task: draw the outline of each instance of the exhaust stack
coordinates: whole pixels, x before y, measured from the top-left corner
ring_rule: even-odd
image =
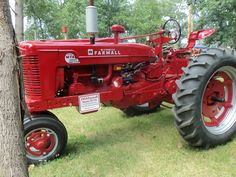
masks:
[[[97,9],[94,5],[94,0],[88,0],[88,5],[86,9],[86,31],[88,35],[89,33],[90,37],[93,37],[94,39],[95,34],[99,33],[98,32],[98,28],[97,13]]]

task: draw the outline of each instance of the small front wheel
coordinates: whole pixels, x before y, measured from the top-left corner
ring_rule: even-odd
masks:
[[[67,142],[67,133],[66,129],[62,123],[57,119],[53,116],[45,114],[39,114],[37,115],[33,115],[32,118],[25,118],[24,121],[24,137],[26,153],[27,160],[29,164],[37,164],[41,162],[46,161],[52,160],[58,156],[62,154],[65,149]]]

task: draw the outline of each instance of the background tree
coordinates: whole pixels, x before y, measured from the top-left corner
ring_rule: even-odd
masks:
[[[218,31],[213,36],[206,41],[207,44],[217,44],[224,47],[230,46],[236,50],[236,1],[234,0],[226,0],[222,1],[216,0],[200,0],[195,3],[194,7],[195,13],[197,16],[194,23],[196,28],[202,28],[213,27]]]
[[[102,37],[112,36],[111,27],[112,25],[117,24],[123,25],[126,29],[128,32],[130,28],[129,27],[128,20],[131,15],[131,9],[132,9],[131,5],[128,0],[102,0],[100,1],[96,1],[96,5],[98,10],[99,32],[99,36]]]
[[[184,2],[177,0],[168,0],[164,1],[158,0],[147,0],[149,1],[135,0],[131,5],[131,1],[127,0],[100,0],[94,2],[98,9],[99,31],[99,37],[107,37],[112,35],[110,28],[113,24],[120,24],[125,26],[127,34],[141,34],[153,32],[160,28],[166,18],[162,17],[170,17],[174,18],[178,17],[182,20],[185,13],[182,11]],[[87,37],[85,29],[85,9],[88,3],[84,0],[66,0],[62,1],[56,0],[25,0],[25,14],[28,20],[28,24],[26,34],[26,39],[33,39],[34,31],[38,33],[38,38],[55,39],[62,39],[63,37],[61,33],[61,27],[65,25],[68,27],[68,34],[69,38],[80,38]]]
[[[99,37],[106,37],[112,35],[110,28],[113,24],[120,24],[126,27],[126,35],[134,35],[154,32],[157,31],[168,18],[173,18],[180,22],[182,29],[183,37],[187,37],[187,16],[186,12],[187,8],[187,3],[194,2],[193,8],[194,21],[193,30],[198,30],[204,28],[213,27],[217,29],[217,33],[210,38],[207,39],[206,44],[217,44],[223,46],[230,46],[236,49],[236,17],[235,19],[236,4],[235,0],[227,0],[223,1],[213,0],[201,0],[197,1],[187,0],[150,0],[146,1],[140,0],[136,0],[132,1],[128,0],[100,0],[94,2],[98,9],[99,31]],[[88,3],[84,0],[25,0],[25,14],[28,20],[26,33],[25,33],[27,41],[33,39],[36,33],[39,39],[62,39],[61,27],[65,25],[68,27],[68,34],[69,38],[82,38],[87,37],[85,29],[85,9]]]
[[[49,38],[58,39],[62,39],[61,28],[63,26],[68,26],[68,38],[78,38],[87,36],[85,28],[85,9],[87,5],[87,2],[83,0],[67,0],[63,1],[55,0],[40,0],[42,1],[34,0],[25,0],[25,15],[27,16],[28,22],[26,34],[26,39],[33,39],[37,32],[37,38],[42,39],[51,39]],[[127,16],[128,4],[127,0],[103,0],[101,1],[96,1],[96,6],[98,7],[99,25],[99,37],[110,36],[111,34],[110,28],[111,24],[124,24],[125,19]]]
[[[156,31],[161,23],[161,18],[162,14],[160,10],[161,8],[160,4],[155,0],[144,1],[142,0],[136,0],[133,5],[132,12],[132,16],[128,17],[128,24],[130,27],[130,32],[134,34],[139,34],[152,33]]]
[[[26,37],[26,39],[31,39],[31,40],[35,38],[38,39],[58,39],[62,38],[60,22],[61,17],[60,19],[59,13],[61,12],[60,6],[60,2],[56,0],[25,0],[24,3],[24,11],[27,18],[27,29],[25,33]]]
[[[16,37],[18,41],[19,42],[24,40],[24,26],[23,11],[23,0],[15,0],[15,27]]]
[[[150,0],[146,1],[140,0],[136,0],[132,6],[130,14],[127,18],[124,19],[128,21],[129,32],[128,30],[129,33],[134,35],[141,34],[153,33],[159,30],[163,25],[165,21],[171,18],[175,19],[179,22],[181,26],[186,26],[187,24],[186,22],[187,18],[185,13],[183,10],[186,5],[185,1],[179,0],[171,0],[173,1],[168,0],[164,1],[160,0]],[[186,31],[183,31],[184,36],[186,37]],[[143,42],[144,40],[140,39],[142,40],[138,40],[138,42]]]
[[[60,18],[58,21],[58,26],[59,28],[64,25],[68,27],[68,36],[70,39],[75,38],[81,38],[87,36],[85,26],[85,9],[87,5],[87,1],[85,0],[67,0],[62,4],[60,5],[61,11],[60,13],[56,15],[56,16]]]
[[[0,155],[0,176],[3,177],[11,176],[24,177],[28,176],[27,169],[25,161],[25,150],[23,144],[23,134],[22,123],[20,113],[20,101],[19,92],[18,75],[18,71],[16,51],[16,43],[15,43],[13,27],[11,21],[10,13],[9,4],[8,0],[0,0],[0,81],[1,79],[0,86]]]

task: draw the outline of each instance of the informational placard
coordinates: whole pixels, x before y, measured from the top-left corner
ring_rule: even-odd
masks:
[[[82,95],[78,97],[79,99],[79,107],[80,113],[86,113],[91,112],[98,111],[100,107],[100,95],[99,93],[96,93],[92,94]]]

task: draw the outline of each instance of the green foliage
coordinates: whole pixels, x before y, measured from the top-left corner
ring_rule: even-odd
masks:
[[[56,21],[60,21],[60,25],[59,27],[66,25],[68,28],[68,37],[71,38],[75,38],[82,37],[86,36],[85,29],[85,9],[87,4],[86,1],[82,0],[66,0],[63,5],[61,5],[60,9],[61,9],[59,14],[58,15],[59,18],[53,19]]]
[[[41,39],[50,38],[56,38],[56,39],[61,37],[60,30],[57,26],[59,21],[55,20],[57,21],[54,20],[57,19],[57,13],[59,12],[59,8],[58,1],[54,0],[25,0],[24,12],[28,18],[28,25],[29,27],[26,32],[26,37],[32,38],[34,36],[33,33],[37,33],[37,38]]]
[[[128,18],[130,29],[131,27],[131,33],[138,34],[143,34],[155,32],[159,28],[158,25],[160,25],[161,20],[161,16],[160,7],[157,1],[155,0],[150,0],[146,1],[140,0],[136,0],[133,7],[132,12],[132,16],[129,18]]]
[[[180,22],[182,28],[183,36],[186,37],[187,23],[187,17],[186,12],[187,4],[193,1],[179,0],[144,0],[136,0],[132,3],[128,0],[100,0],[95,2],[98,10],[99,37],[107,37],[112,35],[110,28],[113,24],[120,24],[126,27],[127,35],[134,35],[150,33],[157,31],[168,18],[173,18]],[[25,34],[27,40],[31,40],[34,39],[36,33],[38,39],[62,39],[63,37],[61,30],[62,26],[68,26],[68,38],[82,38],[87,37],[85,26],[85,9],[88,3],[84,0],[25,0],[24,10],[28,20],[27,27]],[[215,0],[200,0],[195,2],[194,6],[195,14],[199,14],[197,18],[195,18],[194,24],[195,30],[209,27],[213,27],[217,29],[217,33],[212,37],[206,40],[206,44],[216,44],[224,46],[231,46],[236,49],[236,0],[230,0],[223,1]]]
[[[126,29],[127,30],[129,29],[127,19],[131,14],[129,13],[131,13],[130,9],[131,7],[128,1],[129,0],[103,0],[101,1],[96,1],[97,3],[96,5],[98,10],[99,28],[99,37],[105,37],[110,36],[112,35],[111,28],[112,25],[117,24],[123,25]]]
[[[49,39],[51,38],[56,39],[60,39],[63,37],[61,31],[62,26],[66,25],[69,29],[68,34],[70,38],[78,37],[84,33],[79,34],[84,31],[85,26],[84,19],[85,8],[86,2],[82,0],[81,1],[75,0],[67,0],[63,1],[55,0],[25,0],[24,3],[25,3],[24,10],[28,20],[27,27],[28,25],[25,35],[28,40],[34,38],[35,33],[37,33],[37,39]]]
[[[226,47],[226,46],[230,46],[236,49],[236,1],[234,0],[226,0],[222,1],[216,0],[199,0],[201,1],[196,1],[196,3],[194,7],[195,8],[195,12],[199,15],[199,17],[196,21],[196,27],[199,28],[214,27],[217,31],[217,33],[206,41],[208,43],[213,44],[217,43],[218,45]]]
[[[126,27],[127,34],[141,34],[154,32],[158,30],[166,19],[170,17],[174,18],[178,17],[182,18],[184,13],[181,11],[182,1],[176,0],[173,1],[169,0],[164,1],[160,0],[149,0],[145,1],[141,0],[136,0],[131,4],[129,0],[100,0],[94,2],[98,9],[99,37],[106,37],[112,35],[110,27],[114,24],[120,24]],[[68,34],[69,38],[82,38],[87,36],[85,29],[85,9],[88,3],[84,0],[25,0],[25,15],[28,19],[27,28],[25,35],[27,40],[33,39],[36,33],[38,39],[59,39],[63,38],[61,31],[62,26],[66,25],[68,28]]]
[[[25,0],[25,14],[28,19],[28,27],[26,31],[26,39],[33,39],[35,31],[38,35],[38,38],[42,39],[49,38],[53,38],[58,39],[62,38],[61,29],[62,26],[67,26],[69,30],[68,31],[68,37],[71,38],[86,37],[85,24],[85,9],[87,5],[87,2],[83,0],[66,0],[62,2],[55,0]],[[125,0],[112,0],[114,1],[106,0],[97,1],[96,5],[98,8],[99,25],[100,37],[110,36],[111,32],[110,27],[114,24],[122,24],[127,27],[125,19],[128,15],[129,9],[129,3]]]

